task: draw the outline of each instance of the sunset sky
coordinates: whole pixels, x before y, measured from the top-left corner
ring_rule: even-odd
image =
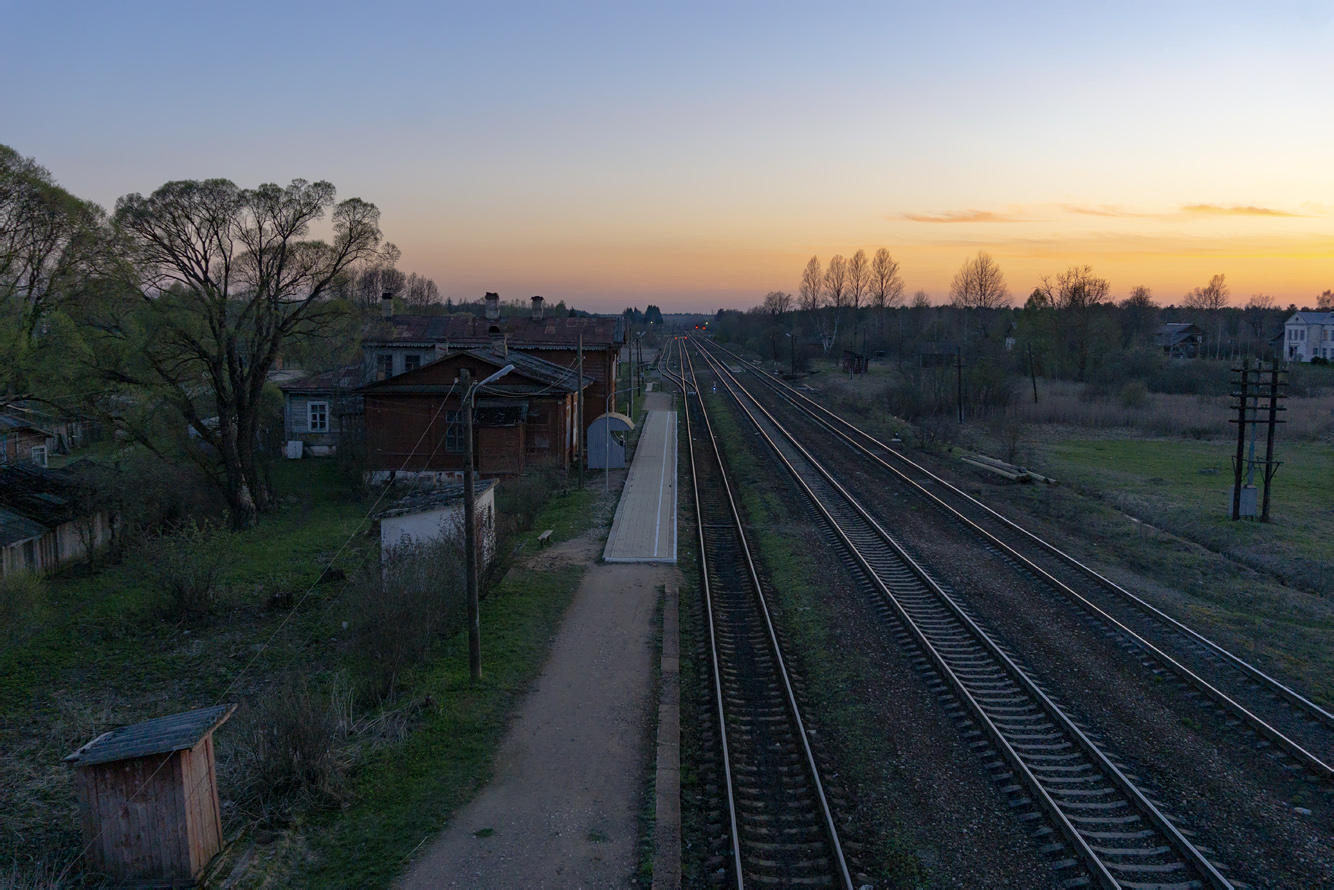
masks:
[[[980,248],[996,256],[1019,303],[1042,275],[1085,262],[1110,280],[1116,297],[1143,283],[1165,304],[1224,272],[1238,304],[1260,291],[1305,306],[1334,281],[1334,3],[1204,4],[959,4],[613,3],[603,4],[71,3],[0,0],[0,141],[46,165],[67,189],[111,208],[118,196],[182,178],[229,177],[241,185],[320,178],[380,206],[385,235],[404,252],[399,268],[431,276],[445,295],[471,299],[490,289],[510,298],[540,294],[598,311],[657,302],[666,312],[750,306],[771,289],[795,290],[806,259],[885,246],[900,260],[907,287],[944,301],[953,271]]]

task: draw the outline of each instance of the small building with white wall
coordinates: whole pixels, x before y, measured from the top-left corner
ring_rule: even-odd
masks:
[[[409,495],[379,514],[382,561],[395,548],[408,544],[424,544],[447,539],[462,540],[464,524],[464,485],[460,482],[433,488]],[[494,554],[496,545],[495,500],[495,480],[478,480],[475,484],[476,516],[480,565],[487,566]]]

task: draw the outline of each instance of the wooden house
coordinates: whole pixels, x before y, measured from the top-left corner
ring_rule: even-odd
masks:
[[[540,297],[534,297],[530,316],[500,316],[498,294],[487,293],[484,318],[467,315],[436,316],[394,315],[390,299],[381,315],[363,331],[364,381],[381,381],[423,366],[449,351],[476,348],[525,352],[573,372],[577,364],[582,339],[583,375],[591,381],[585,393],[583,430],[608,410],[607,396],[617,390],[618,359],[625,342],[625,321],[623,317],[547,317]]]
[[[543,359],[503,349],[466,349],[452,352],[405,373],[366,385],[357,391],[363,398],[367,467],[375,482],[397,472],[426,473],[449,477],[464,471],[464,418],[461,412],[461,392],[457,384],[460,370],[467,369],[475,383],[511,363],[515,370],[475,394],[473,446],[478,473],[490,476],[520,474],[530,462],[569,468],[574,457],[576,398],[580,387],[574,372]],[[581,384],[586,390],[592,383],[586,376]]]
[[[318,455],[325,449],[335,451],[343,432],[359,431],[362,411],[361,396],[354,391],[363,383],[361,366],[351,366],[318,374],[301,376],[278,384],[284,395],[284,442],[301,441],[305,450]]]
[[[237,708],[229,703],[143,722],[104,733],[64,759],[74,767],[87,869],[121,882],[190,885],[223,844],[212,734]]]
[[[50,433],[34,425],[27,419],[9,414],[0,414],[0,464],[25,463],[34,463],[39,466],[46,466],[47,462]]]

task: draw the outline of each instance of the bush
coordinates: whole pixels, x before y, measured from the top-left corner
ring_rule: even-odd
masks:
[[[283,822],[299,807],[339,801],[343,791],[342,781],[347,763],[339,746],[348,729],[350,718],[347,700],[337,683],[327,695],[316,695],[304,677],[280,683],[240,716],[232,764],[240,790],[240,806],[260,822]]]
[[[531,528],[538,512],[551,495],[564,489],[568,483],[568,474],[561,468],[554,466],[534,467],[523,475],[502,480],[496,485],[495,502],[497,518],[497,537],[500,551],[508,550],[504,545],[518,533]]]
[[[348,594],[350,636],[359,660],[370,697],[383,700],[392,697],[401,674],[424,656],[437,638],[450,633],[465,624],[467,589],[462,542],[448,538],[427,543],[411,542],[398,545],[386,553],[381,564],[360,573]]]
[[[8,645],[27,633],[37,618],[45,599],[46,587],[44,576],[31,572],[21,571],[0,579],[0,639]]]
[[[1149,400],[1148,388],[1145,383],[1139,380],[1132,380],[1122,386],[1118,394],[1118,400],[1122,407],[1130,409],[1147,407]]]
[[[197,618],[211,612],[217,597],[220,579],[229,562],[230,535],[214,524],[206,522],[201,525],[186,524],[174,533],[149,539],[142,548],[141,559],[146,580],[168,594],[171,613],[178,618]]]

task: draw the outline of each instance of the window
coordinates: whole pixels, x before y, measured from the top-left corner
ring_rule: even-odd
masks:
[[[464,438],[465,434],[462,411],[445,411],[446,423],[445,446],[447,452],[460,453],[464,452]]]
[[[47,448],[44,446],[35,446],[30,449],[30,456],[31,462],[43,468],[47,467]]]
[[[376,358],[376,380],[383,380],[393,376],[393,357],[392,353],[379,353]]]
[[[313,401],[308,403],[309,431],[315,433],[323,433],[328,432],[328,403],[321,401]]]
[[[404,372],[412,371],[419,367],[421,363],[421,356],[418,354],[409,354],[404,356]]]

